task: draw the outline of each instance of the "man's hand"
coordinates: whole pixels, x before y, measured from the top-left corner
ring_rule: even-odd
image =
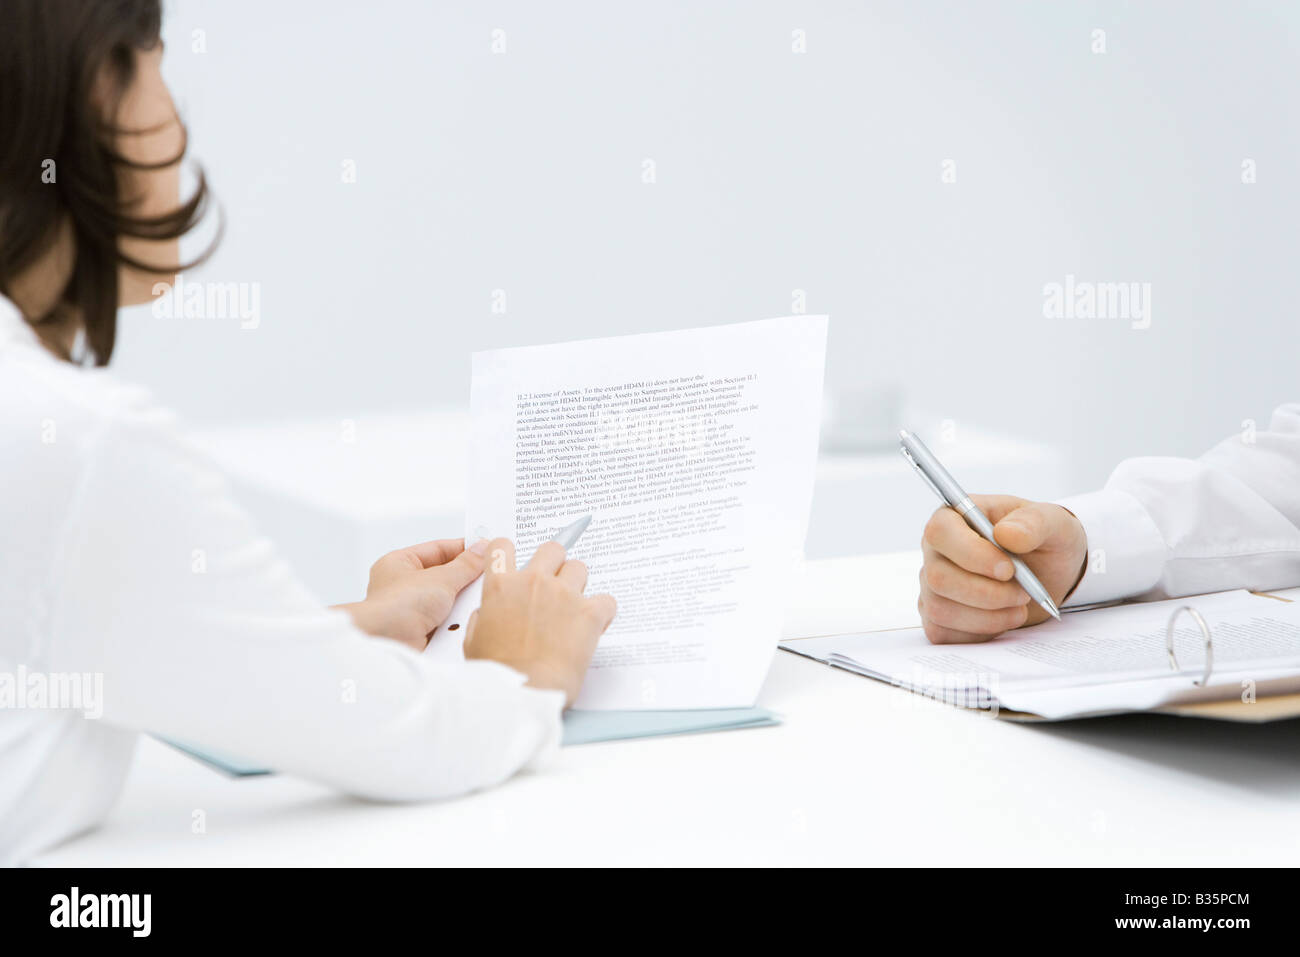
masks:
[[[1006,555],[975,532],[955,510],[944,506],[934,513],[924,529],[919,605],[926,636],[935,644],[981,642],[1015,628],[1044,621],[1048,616],[1013,579],[1014,569]],[[1086,534],[1076,516],[1061,506],[1001,495],[975,495],[972,499],[994,524],[994,536],[999,545],[1023,559],[1059,605],[1081,579],[1087,554]]]
[[[566,550],[556,541],[542,544],[524,569],[516,571],[514,546],[508,539],[496,539],[487,546],[488,568],[484,581],[482,606],[469,619],[464,647],[466,659],[494,659],[524,674],[530,686],[564,691],[569,706],[576,698],[597,643],[616,613],[616,603],[611,595],[583,596],[588,572],[582,561],[566,560]]]
[[[466,550],[462,539],[429,542],[389,552],[372,565],[365,601],[336,607],[349,612],[358,627],[372,635],[394,639],[421,652],[426,646],[431,632],[446,619],[459,592],[483,573],[488,542],[484,541]]]

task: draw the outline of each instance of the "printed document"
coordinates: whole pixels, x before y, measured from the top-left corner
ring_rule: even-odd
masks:
[[[791,572],[805,538],[815,472],[827,327],[826,317],[800,316],[713,327],[483,352],[473,355],[471,452],[468,477],[467,540],[501,536],[514,538],[520,562],[568,523],[590,512],[593,521],[570,554],[590,566],[589,594],[609,592],[618,600],[618,616],[600,642],[576,707],[589,710],[731,708],[753,705],[778,643]]]

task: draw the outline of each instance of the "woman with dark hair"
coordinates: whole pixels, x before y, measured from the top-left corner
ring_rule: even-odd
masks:
[[[127,772],[137,732],[146,731],[325,782],[351,793],[387,800],[426,800],[492,785],[555,751],[563,706],[574,699],[598,638],[615,614],[610,596],[583,597],[587,570],[550,542],[520,571],[510,542],[433,541],[385,555],[373,566],[365,600],[335,610],[320,606],[256,533],[211,464],[185,442],[171,417],[102,369],[113,353],[117,307],[145,301],[178,270],[179,238],[200,220],[208,200],[205,182],[183,203],[178,198],[185,134],[161,75],[160,0],[5,0],[0,7],[0,456],[4,486],[0,509],[0,863],[14,863],[97,823],[112,805]],[[483,605],[468,626],[465,665],[439,665],[418,654],[460,590],[486,570]]]

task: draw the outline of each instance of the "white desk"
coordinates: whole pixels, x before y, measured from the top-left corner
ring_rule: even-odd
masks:
[[[958,710],[782,652],[777,655],[759,703],[786,715],[783,727],[570,747],[546,773],[519,776],[496,790],[433,805],[385,806],[350,800],[314,784],[282,777],[230,780],[155,741],[143,741],[122,799],[103,828],[41,856],[42,865],[720,865],[893,864],[1278,865],[1295,863],[1300,845],[1300,741],[1294,723],[1249,727],[1165,717],[1125,717],[1029,728]],[[792,633],[914,621],[916,552],[809,564],[787,628]],[[195,809],[206,812],[207,833],[190,833]]]

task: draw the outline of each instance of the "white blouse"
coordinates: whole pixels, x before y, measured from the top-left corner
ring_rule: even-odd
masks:
[[[1083,579],[1067,604],[1084,604],[1126,598],[1158,599],[1238,588],[1269,590],[1300,586],[1300,403],[1278,406],[1266,430],[1245,422],[1242,432],[1219,443],[1200,458],[1143,457],[1126,460],[1116,468],[1104,489],[1060,501],[1081,520],[1088,537],[1089,560]]]
[[[98,823],[112,806],[127,774],[137,733],[148,732],[329,784],[354,795],[400,801],[440,798],[492,785],[551,756],[560,742],[563,693],[526,688],[523,675],[495,662],[436,663],[395,642],[365,636],[344,612],[327,609],[302,585],[235,501],[216,467],[182,438],[174,417],[104,370],[75,367],[50,355],[10,301],[0,296],[0,687],[0,864],[13,864]]]

